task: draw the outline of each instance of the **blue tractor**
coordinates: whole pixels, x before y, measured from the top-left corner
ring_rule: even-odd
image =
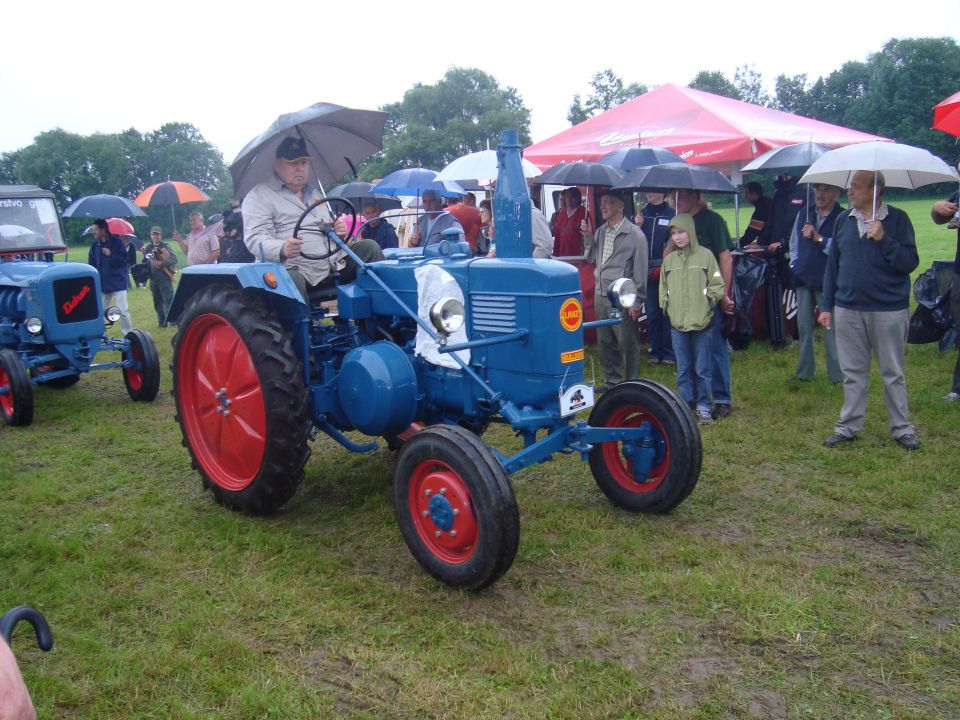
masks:
[[[311,437],[321,430],[352,452],[369,452],[378,446],[346,435],[349,430],[381,437],[398,450],[393,476],[393,494],[399,526],[414,557],[431,575],[452,586],[477,590],[494,582],[511,567],[519,542],[519,512],[509,475],[548,460],[555,453],[577,453],[587,462],[600,489],[618,506],[633,512],[664,513],[677,506],[695,488],[703,450],[695,417],[674,392],[654,382],[630,380],[604,393],[594,405],[593,387],[585,382],[582,310],[578,272],[561,261],[531,259],[530,199],[520,166],[520,150],[515,132],[506,131],[500,149],[500,174],[494,203],[498,258],[474,258],[458,235],[422,250],[401,250],[384,261],[362,265],[355,282],[335,287],[336,313],[329,313],[320,297],[305,304],[282,264],[265,263],[186,268],[168,314],[178,322],[172,367],[177,418],[195,467],[219,503],[250,513],[271,513],[292,497],[303,479]],[[484,442],[482,432],[493,422],[506,423],[524,440],[524,450],[507,455]],[[613,300],[625,309],[637,300],[632,281],[617,282]],[[352,251],[324,226],[333,250]],[[592,407],[588,421],[577,416]]]
[[[53,254],[66,250],[63,231],[53,194],[34,185],[0,186],[0,415],[8,425],[29,425],[34,417],[34,384],[62,390],[76,383],[82,373],[121,367],[128,394],[134,401],[153,401],[158,393],[160,376],[159,359],[152,337],[146,331],[135,329],[121,339],[106,337],[106,326],[120,319],[117,307],[102,308],[99,274],[92,266],[83,263],[53,262]],[[97,353],[113,351],[117,359],[96,363]]]

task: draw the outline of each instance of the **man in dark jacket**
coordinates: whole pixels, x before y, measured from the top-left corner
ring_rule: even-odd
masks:
[[[949,223],[948,227],[957,228],[957,245],[953,269],[954,275],[950,290],[950,307],[955,330],[960,339],[960,221],[958,206],[960,193],[954,192],[949,199],[936,202],[931,209],[931,215],[934,223],[940,225]],[[949,402],[955,402],[960,399],[960,347],[958,347],[957,360],[953,372],[951,390],[942,399]]]
[[[382,250],[400,247],[396,232],[390,222],[380,218],[380,209],[376,202],[364,202],[362,212],[366,222],[361,232],[363,238],[375,241]]]
[[[671,340],[671,327],[669,321],[661,309],[659,301],[659,288],[660,270],[663,260],[663,252],[669,239],[669,223],[677,212],[666,202],[664,193],[646,192],[646,203],[638,217],[642,221],[641,229],[648,241],[649,274],[645,306],[647,317],[648,338],[650,345],[648,362],[652,364],[675,364],[675,357]]]
[[[131,316],[128,309],[127,292],[129,285],[128,258],[126,249],[121,239],[111,233],[105,220],[97,218],[93,225],[94,240],[88,255],[88,263],[98,270],[100,281],[103,308],[114,305],[120,310],[121,316],[120,322],[121,332],[124,336],[133,329]]]
[[[815,186],[814,207],[805,209],[797,215],[790,241],[790,264],[796,284],[797,306],[797,322],[800,344],[799,356],[795,376],[802,380],[812,379],[815,374],[814,344],[815,308],[819,305],[823,286],[823,280],[828,254],[832,245],[835,223],[842,210],[838,200],[842,189],[831,185],[819,184]],[[824,339],[828,377],[836,385],[844,380],[837,357],[836,341],[832,330],[825,330]]]
[[[150,272],[150,284],[154,307],[157,314],[159,327],[167,327],[166,312],[173,298],[173,286],[174,268],[177,263],[177,258],[169,246],[162,241],[162,232],[160,226],[152,226],[150,236],[151,243],[143,248],[144,257]]]
[[[749,182],[744,187],[744,198],[755,207],[744,235],[740,238],[741,246],[757,242],[763,233],[771,214],[771,200],[763,195],[763,188],[759,182]]]
[[[827,262],[819,323],[828,329],[835,327],[839,363],[844,376],[844,404],[834,432],[824,440],[828,448],[853,440],[864,425],[871,356],[876,355],[883,384],[890,434],[903,449],[914,450],[920,446],[915,427],[908,419],[908,402],[903,368],[905,343],[909,324],[910,274],[919,263],[913,227],[906,213],[883,202],[884,180],[882,173],[859,171],[853,177],[848,192],[851,209],[840,214],[835,226],[833,243]]]

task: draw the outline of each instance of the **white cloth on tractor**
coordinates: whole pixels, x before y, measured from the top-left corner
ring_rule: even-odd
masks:
[[[454,278],[437,264],[429,263],[418,267],[415,271],[418,294],[418,316],[429,327],[433,327],[430,317],[430,309],[440,298],[451,297],[458,299],[466,306],[463,292]],[[415,347],[415,354],[422,357],[432,364],[458,370],[461,366],[448,354],[440,354],[438,344],[418,325]],[[458,344],[467,342],[466,321],[463,326],[448,338],[448,344]],[[455,353],[467,365],[470,361],[469,349]],[[437,259],[436,263],[443,262]]]

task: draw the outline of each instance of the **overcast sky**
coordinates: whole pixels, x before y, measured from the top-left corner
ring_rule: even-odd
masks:
[[[788,4],[689,0],[679,3],[604,2],[549,3],[493,0],[473,3],[332,2],[234,3],[170,0],[148,4],[110,1],[63,4],[19,2],[5,14],[3,91],[0,153],[29,145],[38,133],[56,127],[82,134],[117,132],[132,127],[144,133],[172,121],[190,122],[231,161],[242,147],[281,114],[323,101],[369,110],[400,99],[414,83],[434,84],[450,66],[478,67],[519,92],[532,114],[531,134],[537,142],[569,127],[565,117],[574,93],[588,94],[591,75],[608,66],[626,82],[687,84],[699,70],[720,70],[731,79],[737,66],[749,63],[761,73],[771,92],[776,75],[806,73],[811,80],[880,49],[890,37],[960,36],[960,3],[955,0],[859,3],[792,2]]]

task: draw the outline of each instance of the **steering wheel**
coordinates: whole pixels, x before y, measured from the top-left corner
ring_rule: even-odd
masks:
[[[350,212],[351,216],[351,225],[355,228],[357,224],[357,211],[351,202],[345,198],[335,197],[326,197],[315,201],[307,207],[298,219],[293,232],[293,237],[300,237],[302,223],[312,211],[321,205],[334,201],[338,201],[346,205]],[[312,255],[301,251],[300,256],[308,260],[324,260],[337,253],[340,249],[339,245],[328,238],[328,243],[335,245],[331,251],[323,255]],[[326,223],[320,223],[317,230],[308,229],[303,232],[314,232],[326,236],[331,229],[330,225]]]

